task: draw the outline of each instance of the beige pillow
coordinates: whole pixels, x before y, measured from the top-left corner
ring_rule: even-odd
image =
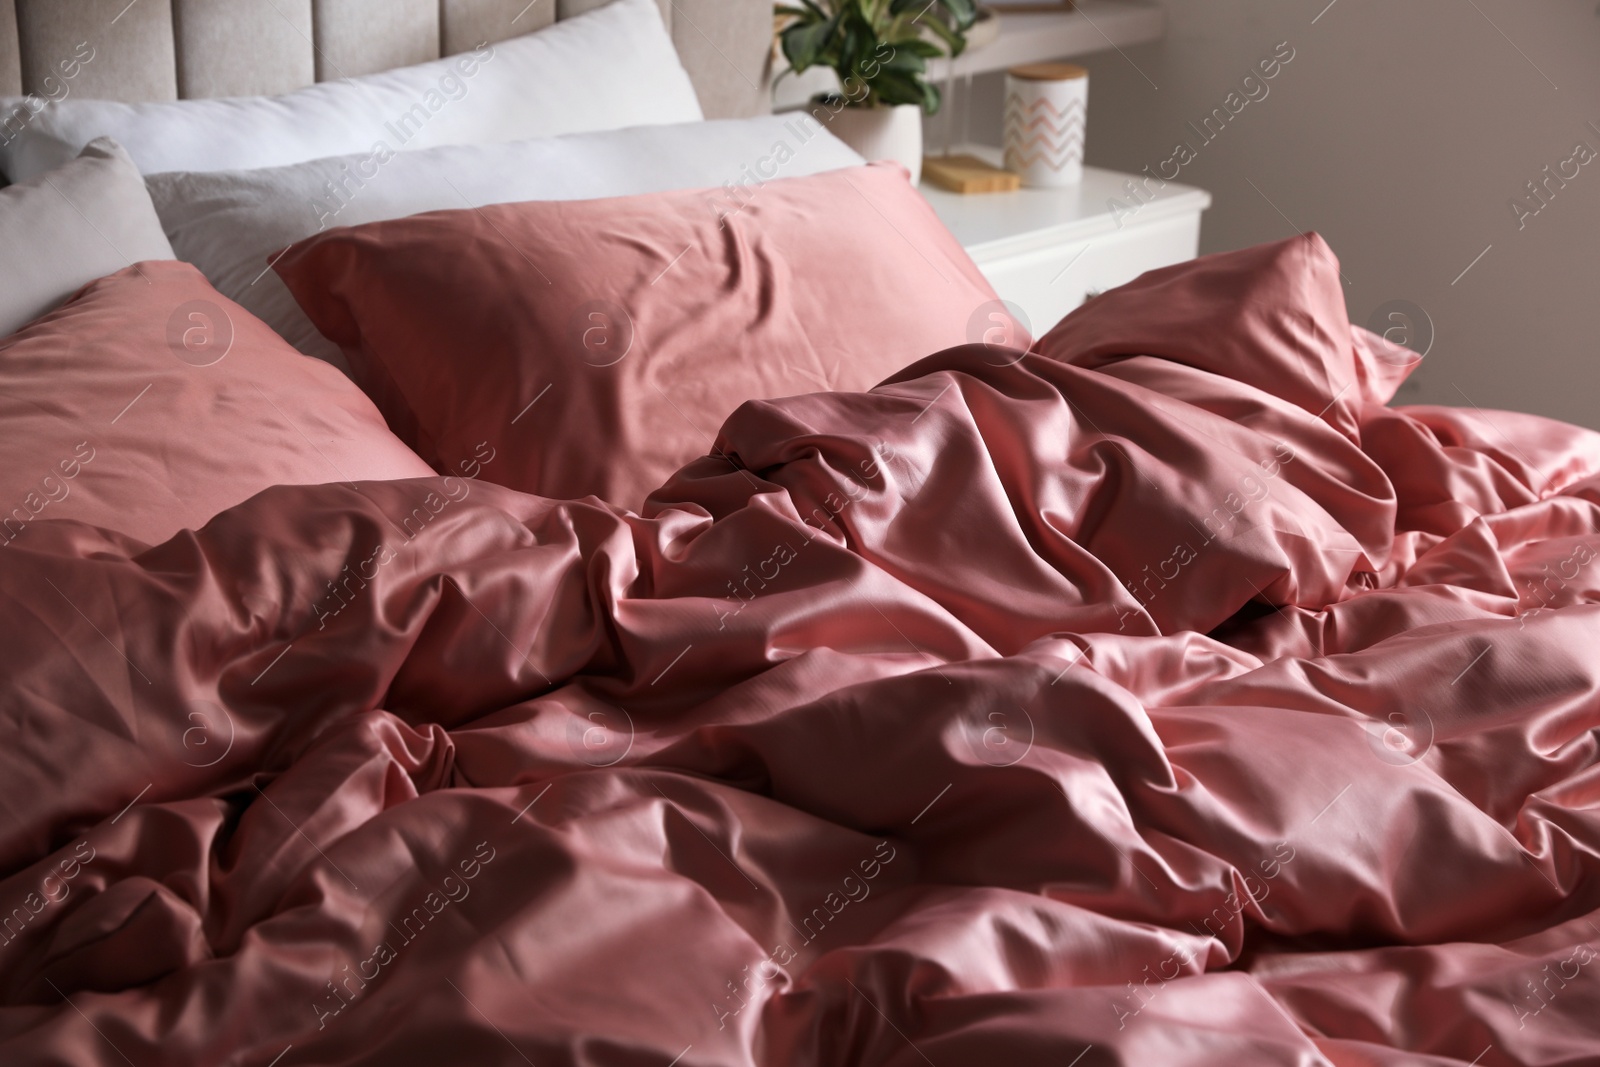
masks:
[[[56,307],[88,283],[141,261],[174,259],[141,176],[126,152],[110,138],[99,138],[86,146],[77,159],[28,181],[0,189],[0,337],[8,336]]]

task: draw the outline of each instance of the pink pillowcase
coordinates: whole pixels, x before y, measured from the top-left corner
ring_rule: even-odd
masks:
[[[1162,361],[1263,389],[1328,424],[1352,441],[1358,441],[1363,405],[1387,403],[1421,357],[1349,324],[1338,260],[1320,235],[1311,234],[1199,258],[1145,273],[1132,282],[1097,297],[1069,315],[1037,342],[1033,350],[1047,357],[1091,369],[1103,369],[1132,360]],[[1237,395],[1219,386],[1225,404],[1237,410]],[[1204,402],[1192,394],[1176,394],[1191,402]]]
[[[299,354],[268,327],[214,290],[194,266],[173,261],[141,263],[90,284],[66,304],[0,342],[0,426],[4,426],[8,462],[0,467],[0,546],[25,543],[42,520],[74,519],[121,532],[150,545],[161,542],[274,485],[425,476],[434,473],[389,432],[368,399],[334,368]]]
[[[502,457],[483,477],[555,499],[590,495],[633,509],[678,467],[709,452],[721,423],[745,400],[820,391],[867,389],[913,360],[969,340],[973,320],[987,327],[993,289],[897,165],[870,165],[746,188],[671,192],[601,200],[524,203],[433,213],[327,232],[295,245],[275,267],[317,328],[346,351],[356,376],[403,439],[440,470],[487,438]]]

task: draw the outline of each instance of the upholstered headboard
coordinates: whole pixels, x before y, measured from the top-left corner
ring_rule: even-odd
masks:
[[[51,96],[45,81],[86,42],[94,47],[93,61],[78,68],[70,90],[79,97],[130,101],[280,93],[317,81],[361,75],[415,63],[526,33],[601,5],[603,0],[299,0],[0,0],[0,97],[25,92]],[[773,28],[770,0],[657,0],[708,117],[739,117],[768,111],[766,78]]]

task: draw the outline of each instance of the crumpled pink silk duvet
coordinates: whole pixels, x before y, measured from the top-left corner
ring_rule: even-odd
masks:
[[[1600,1061],[1600,607],[1600,436],[1525,415],[1382,406],[1412,358],[1347,325],[1332,254],[1312,237],[1158,273],[1093,302],[1024,355],[975,345],[930,356],[868,394],[824,394],[748,404],[725,425],[717,448],[657,492],[644,518],[453,478],[274,489],[154,549],[64,521],[0,553],[0,872],[0,1064],[916,1065],[1575,1064]]]

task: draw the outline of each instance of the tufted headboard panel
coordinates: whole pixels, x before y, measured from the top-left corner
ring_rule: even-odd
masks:
[[[61,90],[46,83],[89,44],[93,59],[75,66],[69,92],[79,97],[139,101],[280,93],[317,81],[354,76],[420,62],[532,31],[598,6],[605,0],[285,0],[0,0],[0,97],[27,92],[49,97]],[[746,116],[769,110],[766,79],[773,24],[769,0],[657,0],[708,117]]]

